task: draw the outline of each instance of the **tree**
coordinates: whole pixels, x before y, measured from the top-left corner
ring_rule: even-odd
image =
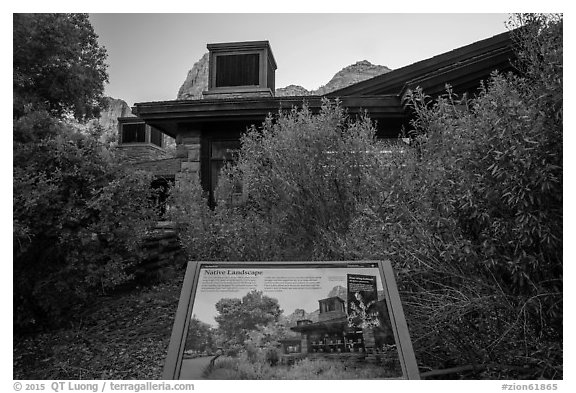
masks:
[[[13,87],[14,91],[13,110],[15,118],[19,118],[28,111],[42,109],[57,117],[69,114],[80,120],[86,120],[97,115],[102,104],[103,84],[109,80],[106,71],[106,50],[98,45],[97,38],[86,14],[13,14]]]
[[[186,350],[193,350],[199,352],[211,352],[215,349],[214,346],[214,337],[213,330],[210,325],[201,321],[194,316],[192,316],[190,323],[186,340],[187,342],[186,346]]]
[[[216,308],[219,314],[215,317],[220,333],[225,337],[227,346],[235,345],[242,345],[248,336],[246,332],[256,330],[258,326],[264,326],[271,322],[277,322],[282,312],[276,299],[263,295],[261,291],[252,290],[241,299],[233,298],[226,298],[222,299],[216,303]]]

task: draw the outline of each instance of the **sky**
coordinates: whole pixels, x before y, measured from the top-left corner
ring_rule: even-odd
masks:
[[[109,81],[105,89],[105,95],[125,100],[131,106],[137,102],[174,100],[191,67],[207,52],[207,43],[269,40],[278,68],[276,72],[276,87],[284,87],[291,84],[300,85],[309,90],[315,89],[327,83],[335,73],[347,66],[362,60],[396,69],[506,31],[507,14],[500,13],[480,14],[388,14],[382,13],[360,14],[343,13],[319,14],[293,14],[285,13],[265,14],[245,13],[241,14],[189,13],[160,14],[90,13],[90,20],[99,39],[99,43],[107,49]]]

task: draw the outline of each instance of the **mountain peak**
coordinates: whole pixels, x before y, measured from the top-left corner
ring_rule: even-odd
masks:
[[[391,71],[391,69],[385,66],[379,65],[375,65],[366,60],[362,60],[345,67],[336,73],[332,79],[325,85],[317,89],[314,94],[319,95],[327,94],[331,92],[365,80]]]

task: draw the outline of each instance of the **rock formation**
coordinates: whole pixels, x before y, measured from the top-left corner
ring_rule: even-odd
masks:
[[[82,132],[89,132],[91,133],[98,128],[100,129],[101,133],[99,138],[101,142],[110,143],[115,143],[118,139],[118,117],[134,117],[128,104],[123,100],[110,97],[104,97],[105,106],[101,111],[99,117],[91,120],[86,123],[80,123],[75,120],[70,120],[70,122]]]
[[[117,99],[110,97],[105,97],[106,103],[106,108],[101,111],[98,123],[106,130],[114,129],[115,130],[117,129],[118,121],[117,119],[120,117],[135,117],[132,113],[130,108],[126,102],[121,99]]]
[[[275,95],[279,97],[290,96],[306,96],[311,94],[312,93],[303,87],[298,85],[290,85],[288,86],[283,88],[279,88],[275,90]]]
[[[328,297],[335,297],[337,296],[341,298],[342,300],[347,301],[347,290],[345,287],[338,285],[339,286],[336,286],[328,293]]]
[[[388,67],[379,65],[374,65],[365,59],[352,65],[348,66],[336,73],[328,83],[314,91],[312,94],[317,95],[323,95],[328,93],[371,78],[391,71]]]
[[[208,75],[209,53],[205,53],[201,59],[193,65],[192,69],[188,73],[186,79],[180,88],[177,97],[178,100],[184,100],[201,99],[203,91],[207,90],[208,86]]]

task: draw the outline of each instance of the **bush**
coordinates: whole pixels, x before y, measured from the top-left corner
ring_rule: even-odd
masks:
[[[15,134],[30,135],[39,134],[29,131],[36,128],[42,130],[39,137],[28,137],[24,143],[14,142],[14,226],[14,322],[19,328],[36,326],[40,321],[56,324],[65,320],[68,312],[94,294],[105,293],[129,281],[131,277],[128,268],[140,259],[139,243],[155,216],[151,204],[150,177],[142,173],[133,173],[108,159],[109,154],[94,136],[82,134],[72,126],[43,115],[32,114],[15,121]]]
[[[237,164],[225,167],[216,193],[217,207],[212,211],[203,203],[202,192],[198,184],[184,190],[176,190],[173,196],[174,218],[186,217],[184,221],[190,224],[183,234],[184,245],[192,259],[236,260],[301,260],[333,258],[331,246],[325,240],[328,233],[347,233],[353,221],[357,205],[372,195],[379,192],[371,177],[378,171],[378,153],[382,147],[374,141],[375,128],[368,118],[349,119],[338,102],[325,101],[319,115],[312,115],[306,106],[301,110],[295,109],[288,113],[279,113],[277,119],[269,118],[260,129],[253,127],[242,138],[242,147]],[[235,190],[240,182],[243,186],[243,200],[240,204]]]
[[[205,377],[209,379],[263,380],[309,380],[313,379],[318,380],[366,379],[393,378],[399,376],[387,370],[379,365],[365,364],[361,367],[357,368],[353,365],[343,363],[338,360],[310,359],[303,359],[290,366],[281,365],[273,366],[264,361],[250,362],[243,358],[234,359],[228,358],[220,358],[215,364],[215,368],[206,373]]]
[[[561,359],[532,357],[545,346],[561,357],[562,295],[562,200],[561,131],[543,128],[539,110],[525,93],[523,79],[494,75],[479,97],[471,102],[459,102],[449,94],[430,107],[424,106],[425,96],[417,92],[409,98],[418,112],[415,132],[420,154],[419,166],[410,176],[405,208],[396,212],[410,211],[410,220],[400,220],[393,234],[390,249],[404,263],[400,281],[408,296],[410,316],[418,336],[435,338],[417,344],[420,355],[438,356],[438,348],[449,349],[444,366],[471,363],[510,365],[530,364],[537,376],[551,378],[561,376]],[[462,105],[469,105],[466,111],[457,110]]]

